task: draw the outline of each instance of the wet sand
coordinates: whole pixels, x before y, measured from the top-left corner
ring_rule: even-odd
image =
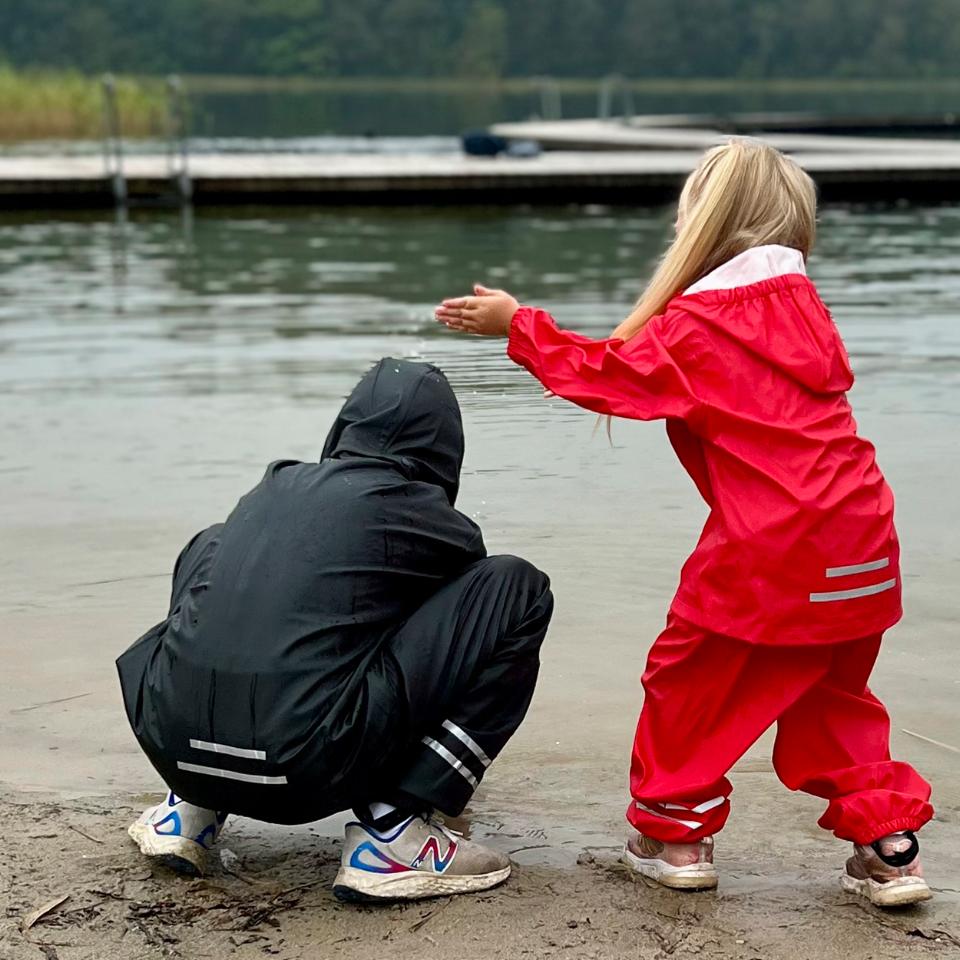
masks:
[[[145,282],[154,260],[131,264],[146,290],[122,289],[125,310],[66,326],[56,312],[73,310],[70,284],[33,293],[50,315],[28,322],[0,314],[0,652],[3,686],[0,696],[0,889],[7,909],[0,919],[0,957],[282,956],[286,957],[487,956],[829,958],[955,955],[960,946],[960,754],[900,732],[904,729],[959,747],[960,648],[956,644],[960,452],[955,441],[960,394],[960,350],[927,362],[910,343],[901,349],[882,326],[857,333],[855,407],[896,493],[904,556],[906,618],[889,634],[873,684],[893,715],[894,752],[932,779],[938,815],[923,832],[924,857],[937,900],[904,914],[880,915],[850,900],[836,885],[847,848],[815,827],[822,803],[784,790],[772,772],[767,736],[735,767],[733,815],[717,846],[722,885],[719,894],[674,896],[627,878],[615,861],[625,833],[626,775],[645,652],[661,625],[682,562],[704,518],[704,506],[674,460],[660,426],[618,423],[612,448],[582,412],[540,396],[534,384],[502,358],[499,345],[439,337],[420,320],[428,304],[404,305],[400,327],[385,336],[382,305],[350,302],[360,329],[336,340],[321,328],[297,337],[260,336],[242,303],[206,340]],[[339,906],[329,894],[342,818],[299,828],[268,828],[242,820],[229,826],[222,843],[237,857],[204,881],[184,881],[139,860],[124,827],[161,788],[126,727],[113,668],[114,656],[165,611],[173,558],[194,531],[222,517],[273,458],[315,458],[337,405],[369,360],[387,353],[428,357],[447,369],[463,404],[468,443],[461,508],[482,523],[490,550],[524,555],[552,575],[558,611],[544,650],[541,682],[527,721],[485,779],[462,825],[513,856],[519,869],[502,889],[483,896],[380,909]],[[71,898],[25,933],[19,929],[23,915],[66,892]],[[34,264],[4,275],[22,296]],[[571,325],[595,305],[566,303]]]
[[[607,852],[582,855],[579,863],[564,869],[535,864],[519,866],[505,886],[481,895],[378,907],[347,907],[336,902],[329,889],[337,865],[339,844],[305,829],[280,837],[241,830],[223,837],[232,854],[206,878],[188,881],[144,864],[131,846],[114,843],[136,808],[112,802],[45,803],[34,800],[27,805],[2,803],[4,822],[14,816],[21,828],[11,837],[5,835],[2,855],[6,920],[0,920],[0,955],[7,957],[87,958],[223,957],[348,958],[371,960],[392,956],[477,958],[549,957],[662,959],[672,957],[760,958],[764,959],[954,957],[960,947],[955,915],[943,907],[877,915],[852,902],[824,879],[834,865],[832,853],[806,832],[772,849],[735,826],[731,838],[744,845],[734,858],[723,857],[726,884],[719,895],[673,895],[626,874]],[[18,918],[68,893],[70,897],[24,933],[16,931]],[[763,803],[765,790],[744,790],[748,800]],[[776,852],[792,852],[790,866],[776,862]],[[789,801],[782,809],[785,814],[802,811]]]

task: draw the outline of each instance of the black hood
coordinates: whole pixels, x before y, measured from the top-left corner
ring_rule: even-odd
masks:
[[[389,461],[397,465],[407,478],[443,487],[451,504],[455,503],[464,451],[464,440],[460,410],[454,393],[443,373],[433,365],[383,358],[363,377],[345,403],[328,434],[321,458],[369,457]]]

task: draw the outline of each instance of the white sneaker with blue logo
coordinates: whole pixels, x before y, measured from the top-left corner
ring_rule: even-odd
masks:
[[[129,828],[128,833],[145,856],[163,858],[172,869],[191,874],[204,873],[209,851],[218,838],[228,815],[192,805],[170,791],[165,800],[159,804],[146,810]]]
[[[356,902],[418,899],[486,890],[506,880],[512,870],[508,857],[465,839],[448,828],[437,818],[415,815],[391,831],[379,834],[360,822],[347,823],[341,866],[334,882],[333,893],[341,900]]]

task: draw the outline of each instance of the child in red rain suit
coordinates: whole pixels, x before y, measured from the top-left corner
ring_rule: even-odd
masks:
[[[783,783],[829,802],[819,824],[855,844],[842,886],[886,907],[928,899],[914,832],[932,817],[929,785],[908,765],[889,758],[889,716],[866,685],[885,631],[901,617],[901,578],[892,497],[869,442],[859,436],[846,395],[854,380],[839,333],[804,269],[815,234],[816,195],[813,183],[795,162],[758,141],[735,140],[708,152],[681,192],[675,239],[634,312],[604,341],[560,330],[545,311],[520,305],[507,293],[476,287],[474,296],[445,300],[436,317],[454,330],[509,337],[508,354],[553,393],[603,415],[648,420],[664,418],[673,448],[711,509],[700,540],[684,567],[665,629],[653,646],[643,678],[645,696],[632,756],[630,822],[636,828],[623,857],[634,870],[672,888],[703,889],[717,886],[711,841],[730,813],[728,769],[772,723],[778,724],[773,763]]]

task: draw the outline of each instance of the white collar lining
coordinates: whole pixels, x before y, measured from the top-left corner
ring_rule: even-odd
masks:
[[[768,244],[751,248],[725,262],[685,290],[684,296],[710,290],[733,289],[776,277],[791,274],[807,275],[802,253],[797,249],[775,244]]]

